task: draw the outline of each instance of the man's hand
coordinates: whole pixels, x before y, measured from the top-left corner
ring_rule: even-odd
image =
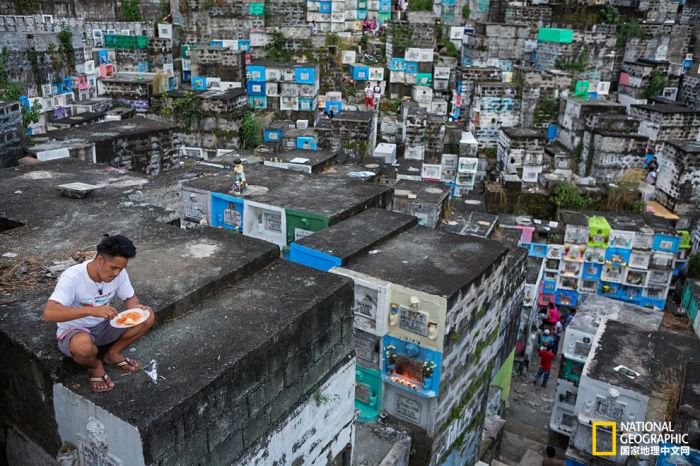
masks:
[[[115,317],[118,313],[116,309],[109,305],[102,305],[104,306],[99,306],[92,308],[92,312],[91,315],[96,317],[100,317],[106,319],[111,319]]]
[[[138,304],[133,307],[136,308],[137,308],[149,311],[149,312],[153,312],[153,309],[149,306],[141,304]]]

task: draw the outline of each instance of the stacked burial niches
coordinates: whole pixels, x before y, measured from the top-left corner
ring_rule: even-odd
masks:
[[[563,337],[562,350],[562,357],[559,372],[557,376],[557,394],[554,399],[550,421],[550,428],[554,431],[569,436],[573,435],[576,425],[575,409],[577,402],[578,389],[584,366],[590,355],[594,339],[600,328],[603,328],[608,320],[614,320],[638,327],[648,331],[653,331],[659,328],[661,320],[660,313],[637,306],[600,296],[589,296],[578,306],[576,314],[567,327]]]
[[[127,202],[135,184],[147,199],[159,196],[162,181],[131,173],[105,172],[105,168],[69,159],[0,171],[0,197],[7,199],[20,190],[25,194],[0,206],[3,229],[13,228],[12,235],[3,235],[3,250],[17,252],[18,258],[4,258],[20,264],[25,256],[70,258],[72,253],[96,242],[93,218],[101,218],[101,229],[126,235],[135,241],[139,254],[129,262],[129,274],[140,299],[155,308],[156,326],[127,352],[144,366],[154,359],[153,382],[144,371],[120,377],[118,369],[107,367],[116,387],[108,393],[92,393],[87,382],[87,372],[67,359],[56,348],[55,325],[41,320],[41,311],[53,288],[55,276],[30,289],[22,279],[15,282],[15,300],[5,308],[7,315],[0,320],[0,347],[9,360],[0,367],[0,462],[12,465],[53,464],[63,442],[70,442],[78,448],[64,450],[70,464],[121,464],[131,466],[185,464],[227,464],[251,466],[288,463],[349,464],[354,434],[354,409],[353,288],[350,280],[279,260],[279,248],[268,242],[204,227],[186,231],[158,220],[169,212],[156,206]],[[63,183],[82,182],[101,186],[100,191],[81,201],[62,196],[47,179]]]
[[[432,91],[434,77],[433,72],[433,56],[435,47],[434,28],[435,30],[434,16],[427,12],[408,12],[408,21],[394,22],[389,30],[386,45],[387,66],[390,72],[389,79],[389,95],[401,97],[410,95],[413,86],[423,86]],[[441,82],[445,80],[444,72],[440,77]]]
[[[245,172],[248,186],[240,197],[231,193],[234,178],[232,172],[221,172],[199,177],[183,183],[182,192],[183,203],[182,220],[189,223],[205,224],[275,243],[286,253],[289,244],[303,237],[326,228],[371,207],[387,208],[391,206],[393,190],[389,187],[359,181],[305,174],[259,165],[245,165]]]
[[[489,386],[502,368],[510,374],[520,306],[525,269],[525,252],[511,251],[494,241],[442,232],[415,225],[415,218],[399,213],[371,209],[326,230],[296,241],[290,248],[289,260],[352,278],[355,283],[355,343],[358,360],[356,402],[361,421],[374,421],[383,410],[392,422],[413,432],[413,453],[410,464],[471,464],[476,461]]]
[[[11,166],[16,164],[18,159],[22,154],[22,143],[23,139],[22,132],[22,117],[19,103],[15,102],[0,102],[0,168]]]
[[[275,111],[300,112],[312,112],[317,109],[320,83],[319,65],[309,64],[281,63],[260,61],[252,63],[246,67],[246,90],[249,97],[249,106],[254,109],[259,110],[269,109]]]
[[[607,464],[628,464],[630,458],[637,450],[623,429],[614,429],[596,423],[601,421],[619,425],[623,422],[635,422],[657,426],[665,422],[671,424],[675,441],[661,444],[660,453],[672,462],[671,457],[698,458],[697,445],[697,372],[700,343],[695,334],[685,334],[658,324],[662,316],[654,318],[641,316],[633,322],[623,318],[609,319],[598,328],[585,364],[582,369],[574,411],[575,423],[566,452],[567,464],[574,466],[583,466],[596,463],[598,452],[613,452],[607,458]],[[655,452],[642,435],[640,457],[655,457]],[[653,435],[662,429],[644,429]]]
[[[551,302],[568,307],[577,307],[581,296],[596,294],[646,307],[664,309],[673,278],[686,268],[691,237],[687,231],[676,231],[670,221],[654,215],[610,214],[600,215],[569,211],[561,211],[560,218],[565,227],[564,244],[529,243],[530,255],[545,258],[544,275],[539,297],[540,304]]]

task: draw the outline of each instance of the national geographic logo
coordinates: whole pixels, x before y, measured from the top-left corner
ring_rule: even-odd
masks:
[[[675,433],[670,422],[625,422],[619,423],[612,421],[592,421],[592,446],[591,451],[593,456],[632,456],[645,455],[657,456],[666,454],[683,455],[690,455],[688,434]],[[608,433],[611,437],[608,443]],[[620,434],[618,438],[618,427]]]
[[[613,421],[594,421],[592,424],[592,456],[617,456],[617,423]],[[598,451],[598,440],[597,435],[599,429],[609,430],[611,431],[612,449],[607,451]]]

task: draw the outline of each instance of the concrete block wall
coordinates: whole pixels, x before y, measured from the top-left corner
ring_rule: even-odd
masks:
[[[649,137],[651,143],[657,143],[664,140],[678,139],[682,140],[695,141],[700,135],[700,113],[668,113],[658,112],[648,108],[643,108],[636,106],[630,106],[630,115],[641,120],[639,134]]]
[[[347,363],[340,368],[312,394],[288,415],[286,419],[268,433],[265,439],[233,464],[240,466],[265,466],[269,464],[282,464],[291,459],[293,463],[319,463],[349,464],[351,448],[354,443],[354,392],[351,388],[355,385],[355,359],[349,359]],[[322,429],[317,425],[320,418],[335,429]],[[288,439],[299,436],[299,441],[292,443]]]
[[[273,0],[265,2],[265,7],[272,18],[275,18],[275,26],[295,26],[308,27],[306,16],[306,5],[304,1],[282,0]]]
[[[203,47],[190,50],[191,58],[191,70],[192,76],[207,76],[220,78],[224,81],[244,82],[245,76],[245,53],[241,51],[230,48],[217,48]]]
[[[656,155],[660,165],[656,185],[657,199],[666,207],[674,211],[678,210],[681,214],[697,209],[697,204],[700,193],[700,164],[698,155],[700,154],[700,144],[688,144],[693,148],[689,150],[667,142],[662,142]]]
[[[457,69],[457,75],[456,80],[461,82],[462,89],[461,90],[461,103],[462,115],[469,116],[471,111],[477,83],[482,82],[502,82],[502,74],[501,70],[493,67],[489,68],[466,67],[460,66]]]
[[[519,169],[522,170],[523,166],[537,166],[542,167],[544,164],[544,148],[545,142],[544,138],[525,137],[521,138],[509,136],[505,131],[501,130],[499,136],[497,143],[497,159],[499,169],[507,173],[513,174],[517,173]]]
[[[679,89],[678,101],[689,106],[700,109],[700,73],[693,74],[689,73],[683,76],[682,83]]]
[[[19,102],[0,102],[0,168],[3,168],[15,165],[18,159],[22,154],[23,136],[22,116]]]
[[[426,148],[425,153],[425,161],[428,163],[433,163],[437,164],[441,163],[441,157],[443,152],[445,131],[444,122],[444,118],[429,116],[427,120],[426,131],[429,136],[427,141],[425,143]]]
[[[249,3],[257,3],[250,0],[242,1],[230,0],[217,1],[214,6],[210,7],[202,0],[187,0],[174,5],[171,1],[171,10],[175,18],[182,18],[183,25],[187,28],[191,28],[191,36],[187,39],[196,42],[207,42],[211,39],[229,39],[248,38],[252,29],[263,29],[265,25],[265,16],[254,16],[249,14]]]
[[[610,182],[623,175],[626,170],[637,168],[643,168],[645,164],[645,155],[648,138],[634,134],[621,134],[599,133],[595,130],[591,131],[586,130],[583,136],[583,148],[580,166],[578,172],[580,176],[592,176],[602,183]]]
[[[97,162],[106,163],[118,167],[153,175],[157,175],[163,172],[179,166],[180,149],[181,143],[175,128],[132,136],[124,136],[113,139],[109,145],[110,150],[98,151]]]
[[[626,46],[624,56],[624,61],[634,61],[640,58],[650,58],[660,60],[666,60],[672,63],[682,63],[689,48],[692,34],[692,26],[685,24],[642,24],[641,26],[644,33],[644,39],[634,38],[629,40]]]
[[[492,376],[496,377],[497,373],[515,348],[519,332],[526,285],[527,267],[527,253],[520,248],[510,250],[507,258],[508,262],[506,266],[506,276],[504,280],[504,297],[503,305],[504,309],[500,324],[501,328],[497,344],[500,352],[497,358],[498,364],[493,370]]]
[[[102,90],[99,94],[115,98],[121,98],[137,100],[144,100],[148,101],[152,96],[151,82],[140,82],[136,81],[132,82],[118,81],[110,81],[104,80],[99,83]]]
[[[487,56],[490,58],[497,58],[501,60],[509,60],[515,62],[521,62],[530,56],[525,52],[526,46],[526,41],[533,39],[534,35],[532,28],[526,25],[487,24],[485,29],[486,35],[485,44],[487,47]]]
[[[247,99],[244,93],[241,98],[226,99],[222,98],[206,98],[202,100],[202,111],[218,114],[226,114],[228,113],[233,114],[242,113],[245,108],[247,108]]]
[[[489,384],[493,376],[493,370],[500,368],[500,362],[495,360],[501,351],[497,344],[501,322],[510,311],[504,306],[509,297],[503,292],[506,286],[506,278],[510,272],[504,255],[474,284],[460,294],[456,301],[448,304],[449,308],[447,319],[450,331],[445,338],[445,350],[443,362],[443,379],[439,401],[434,422],[428,432],[432,437],[432,458],[437,465],[455,451],[466,451],[474,441],[478,444]],[[513,281],[519,287],[525,275]],[[465,464],[472,464],[476,458],[467,458]],[[454,445],[461,438],[461,446]]]
[[[200,126],[205,132],[200,135],[205,139],[201,139],[202,147],[210,149],[225,148],[240,148],[240,142],[239,132],[242,119],[242,111],[237,113],[227,114],[220,114],[213,116],[207,116],[201,122]],[[181,139],[184,145],[190,145],[185,142],[192,142],[200,140],[197,136],[190,132],[181,134]]]
[[[642,0],[640,3],[639,9],[646,12],[646,21],[652,23],[663,23],[666,21],[675,21],[678,8],[678,4],[672,0]]]
[[[158,423],[163,428],[142,433],[147,462],[158,464],[270,464],[287,453],[294,455],[286,460],[323,458],[329,453],[331,461],[337,454],[336,439],[328,436],[331,432],[316,431],[315,425],[326,416],[337,418],[339,431],[337,442],[342,442],[341,451],[351,440],[352,407],[354,393],[347,393],[354,379],[352,292],[352,286],[348,285],[338,295],[334,303],[326,302],[308,311],[305,317],[280,334],[270,346],[251,353],[213,385],[203,390],[172,413],[165,413]],[[197,438],[181,438],[176,434],[181,431],[193,433],[205,432],[204,445],[192,445]],[[290,430],[301,439],[293,450],[284,434]],[[323,441],[308,458],[303,457],[317,439]],[[222,423],[222,415],[229,419]],[[167,441],[168,432],[173,439]]]
[[[41,96],[41,90],[34,87],[34,83],[42,84],[56,81],[64,76],[68,76],[73,71],[65,64],[59,69],[55,69],[52,62],[52,55],[49,51],[49,44],[57,48],[60,43],[57,36],[61,29],[58,24],[55,31],[43,33],[33,33],[24,28],[19,28],[17,24],[2,23],[0,19],[0,48],[8,48],[8,58],[7,71],[9,80],[19,82],[26,86],[26,90],[33,88]],[[81,31],[73,29],[72,43],[74,50],[75,65],[83,63],[84,59],[84,49],[81,40]],[[33,50],[33,55],[27,52]],[[8,16],[3,18],[7,22]],[[31,38],[28,34],[32,34]]]
[[[540,28],[544,26],[550,24],[552,16],[552,8],[548,5],[524,5],[516,4],[514,5],[509,3],[506,7],[505,14],[505,24],[524,25]]]
[[[562,104],[558,120],[560,130],[557,136],[557,141],[569,150],[573,152],[581,142],[587,117],[592,114],[611,115],[625,115],[626,108],[622,105],[610,105],[605,103],[586,105],[585,102],[577,98],[567,98]]]
[[[471,112],[471,125],[475,137],[483,147],[496,147],[499,133],[501,127],[514,127],[519,125],[520,105],[520,100],[517,95],[517,90],[514,85],[492,85],[488,83],[479,83],[475,92],[474,103]]]
[[[323,124],[317,125],[316,130],[318,137],[318,143],[319,149],[326,150],[334,152],[353,145],[357,142],[366,142],[366,148],[364,153],[354,153],[359,158],[371,157],[373,153],[376,140],[376,129],[377,125],[376,116],[371,117],[373,118],[367,120],[363,119],[343,119],[338,117],[331,119],[321,120]],[[352,147],[349,152],[353,152]]]
[[[45,15],[51,15],[59,17],[71,17],[82,18],[88,20],[120,19],[122,14],[120,5],[108,0],[54,0],[50,2],[43,2],[41,5],[41,12]],[[142,0],[140,4],[141,11],[145,18],[151,18],[160,17],[160,4],[159,0]],[[7,15],[17,15],[22,13],[19,2],[5,0],[0,3],[0,14]]]
[[[426,48],[435,49],[435,28],[434,21],[426,22],[411,21],[410,12],[409,15],[409,22],[407,25],[411,31],[412,37],[411,46],[417,48]],[[411,12],[416,16],[425,12]],[[429,14],[432,18],[432,13]]]

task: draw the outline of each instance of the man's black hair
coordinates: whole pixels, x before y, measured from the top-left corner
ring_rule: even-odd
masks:
[[[549,458],[554,458],[556,453],[555,448],[551,446],[547,446],[546,449],[546,453]]]
[[[121,235],[116,235],[112,236],[106,235],[105,236],[97,247],[97,253],[104,256],[117,257],[123,257],[127,259],[133,258],[136,254],[136,249],[132,241]]]
[[[551,309],[555,308],[554,307],[554,303],[550,301],[548,304],[548,308]]]

